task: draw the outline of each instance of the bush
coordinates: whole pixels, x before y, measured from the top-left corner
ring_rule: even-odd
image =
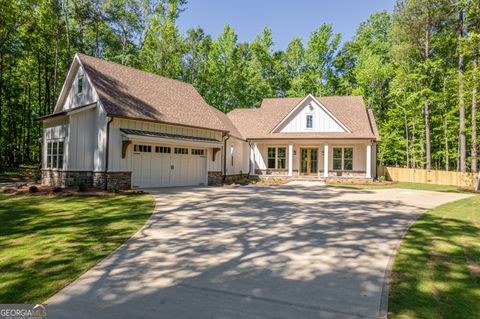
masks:
[[[41,181],[41,171],[38,169],[36,169],[34,174],[33,177],[34,182],[37,183],[40,181]]]
[[[382,175],[382,177],[381,175],[378,179],[378,181],[383,182],[386,180],[386,177]]]
[[[59,193],[63,191],[64,190],[60,187],[57,187],[53,188],[52,192],[55,193]]]
[[[38,187],[33,185],[34,186],[30,186],[29,189],[29,193],[37,193],[38,191]]]
[[[87,187],[87,186],[84,180],[80,179],[79,179],[75,181],[75,185],[77,186],[79,192],[83,192],[86,191]]]
[[[118,193],[120,189],[119,185],[117,184],[112,184],[110,187],[111,191],[115,193]]]

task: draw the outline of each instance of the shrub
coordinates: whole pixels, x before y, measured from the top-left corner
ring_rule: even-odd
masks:
[[[36,169],[34,174],[33,177],[34,182],[37,183],[41,180],[41,171],[38,169]]]
[[[63,191],[64,190],[60,187],[57,187],[53,188],[52,192],[55,193],[59,193]]]
[[[378,181],[383,182],[386,180],[386,177],[383,175],[379,177],[378,180]]]
[[[110,187],[111,191],[115,193],[118,193],[120,189],[119,185],[117,184],[112,184]]]
[[[34,185],[32,186],[30,186],[29,189],[29,193],[37,193],[38,191],[38,187]]]
[[[86,191],[87,187],[85,181],[81,179],[79,179],[75,181],[75,185],[77,186],[79,192],[83,192]]]

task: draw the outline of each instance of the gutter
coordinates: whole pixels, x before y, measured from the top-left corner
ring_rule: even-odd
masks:
[[[222,178],[224,183],[226,180],[226,167],[227,159],[226,161],[227,143],[228,139],[229,141],[230,135],[226,134],[227,138],[225,139],[224,140],[224,145],[223,167],[223,176]],[[225,137],[225,136],[226,135],[222,136]]]
[[[107,122],[106,135],[106,143],[105,160],[106,158],[105,167],[105,172],[104,170],[105,178],[105,185],[104,189],[107,190],[108,188],[108,176],[107,178],[109,159],[109,141],[110,125],[113,121],[114,117],[110,117],[109,121]]]

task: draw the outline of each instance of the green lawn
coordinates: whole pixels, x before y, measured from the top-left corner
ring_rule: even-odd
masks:
[[[389,318],[401,319],[426,318],[467,318],[478,319],[480,315],[480,195],[440,206],[425,213],[411,228],[402,242],[395,258],[391,279],[391,284],[389,302]]]
[[[14,196],[0,193],[0,303],[40,303],[71,282],[106,256],[130,237],[142,226],[153,211],[154,202],[151,195],[96,196],[45,197],[41,196]]]
[[[471,193],[471,191],[463,189],[459,189],[458,187],[454,186],[444,185],[426,184],[418,183],[396,182],[396,183],[380,185],[378,184],[366,184],[362,185],[346,184],[339,184],[331,183],[326,186],[333,187],[345,188],[354,189],[375,189],[398,188],[407,189],[426,190],[444,192],[467,193]]]

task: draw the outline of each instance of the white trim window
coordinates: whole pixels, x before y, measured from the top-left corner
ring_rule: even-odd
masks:
[[[191,151],[191,155],[193,155],[204,156],[204,151],[205,153],[204,149],[196,149],[192,148]]]
[[[333,150],[333,170],[340,170],[349,171],[353,170],[353,148],[351,147],[334,147]]]
[[[306,114],[306,129],[313,129],[314,115],[312,114]]]
[[[47,141],[47,157],[46,168],[57,169],[63,169],[64,159],[64,141]]]
[[[267,168],[270,169],[285,169],[286,167],[286,147],[268,147],[267,152]]]
[[[82,94],[84,86],[84,75],[82,74],[78,76],[77,85],[77,94]]]

